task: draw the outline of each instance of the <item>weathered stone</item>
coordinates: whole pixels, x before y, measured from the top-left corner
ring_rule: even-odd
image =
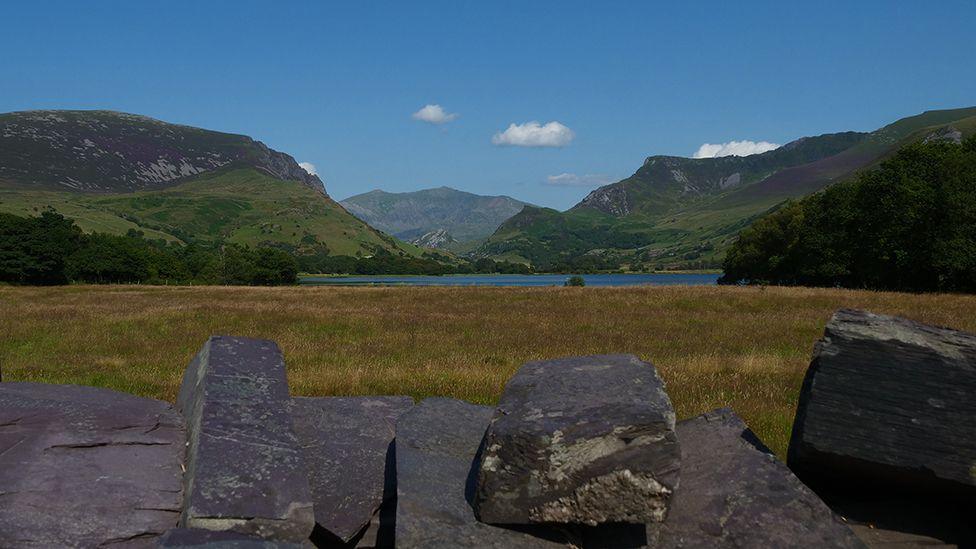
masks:
[[[293,430],[289,407],[290,400],[282,355],[273,341],[216,336],[210,339],[186,370],[178,399],[179,408],[185,416],[188,439],[186,491],[180,526],[213,530],[227,530],[283,541],[302,541],[308,538],[314,527],[313,506],[301,450]]]
[[[802,483],[772,454],[730,409],[722,409],[678,423],[677,434],[681,444],[682,464],[680,486],[673,499],[669,515],[664,523],[648,525],[648,542],[651,547],[698,548],[725,547],[863,547],[852,530],[835,515],[820,498]]]
[[[841,478],[875,482],[887,488],[919,489],[946,494],[976,495],[976,364],[976,335],[917,323],[904,319],[851,310],[838,310],[826,327],[824,338],[818,342],[803,384],[789,448],[788,463],[797,475],[819,491],[838,484]]]
[[[155,539],[178,522],[182,496],[182,463],[184,451],[183,421],[170,404],[99,388],[64,385],[3,382],[0,386],[0,547],[40,547],[151,546]]]
[[[448,548],[471,547],[498,548],[527,547],[559,547],[566,538],[557,531],[535,526],[530,533],[488,525],[476,520],[468,499],[472,494],[477,452],[492,413],[490,408],[444,398],[429,398],[400,417],[397,423],[396,440],[397,487],[396,542],[397,548]]]
[[[678,479],[680,452],[674,432],[675,418],[672,406],[654,366],[631,355],[602,355],[526,363],[507,384],[485,438],[475,501],[476,514],[482,521],[495,524],[572,523],[595,525],[605,523],[643,523],[663,520]]]
[[[199,529],[189,529],[178,528],[167,531],[159,540],[157,547],[171,549],[187,549],[191,548],[200,549],[300,549],[312,546],[307,543],[301,543],[274,541],[230,531],[218,531]]]
[[[292,398],[292,415],[295,431],[301,445],[308,470],[317,526],[327,531],[319,536],[333,535],[338,541],[349,542],[365,534],[364,530],[383,504],[394,506],[396,491],[393,443],[397,418],[413,406],[413,398],[404,396],[386,397]],[[384,538],[392,546],[392,532],[374,534],[375,544],[381,544]],[[383,521],[376,526],[390,530],[394,526]]]

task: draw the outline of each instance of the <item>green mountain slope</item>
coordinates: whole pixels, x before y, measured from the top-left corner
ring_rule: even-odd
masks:
[[[136,115],[104,111],[31,111],[0,115],[0,212],[35,215],[50,209],[75,220],[83,230],[122,234],[133,229],[145,232],[147,237],[186,242],[268,244],[301,250],[326,248],[334,255],[371,255],[380,249],[398,254],[418,255],[420,249],[383,234],[351,215],[327,195],[320,179],[301,168],[291,156],[271,149],[249,137],[171,124]]]
[[[527,204],[506,196],[483,196],[444,187],[404,193],[393,193],[377,190],[344,199],[341,203],[347,210],[376,228],[403,239],[410,240],[438,241],[437,236],[444,237],[443,233],[460,243],[487,238],[506,220],[519,212]]]
[[[325,244],[333,255],[371,255],[378,249],[416,254],[417,248],[389,237],[352,216],[329,197],[295,181],[282,181],[250,167],[230,167],[198,176],[176,186],[161,190],[109,195],[101,194],[0,189],[0,211],[19,215],[32,214],[49,209],[76,220],[83,230],[122,234],[131,229],[144,231],[146,236],[189,242],[232,242],[251,245],[264,244],[282,244],[297,248]]]
[[[849,132],[799,139],[775,150],[752,156],[697,159],[662,156],[649,157],[634,175],[619,182],[599,188],[567,212],[529,208],[502,224],[478,251],[479,255],[523,261],[544,268],[564,264],[598,264],[636,268],[697,268],[718,266],[738,231],[788,199],[802,197],[861,170],[872,167],[907,143],[929,139],[958,139],[976,131],[976,108],[928,112],[901,120],[869,134]]]
[[[73,193],[16,189],[0,189],[0,211],[18,215],[33,214],[50,209],[76,220],[83,230],[122,234],[131,229],[143,231],[147,237],[200,243],[231,242],[252,245],[281,245],[298,250],[326,246],[333,255],[372,255],[378,249],[414,255],[420,252],[416,247],[398,241],[372,228],[349,214],[329,197],[298,182],[278,180],[254,168],[229,166],[197,177],[163,190],[118,194]]]

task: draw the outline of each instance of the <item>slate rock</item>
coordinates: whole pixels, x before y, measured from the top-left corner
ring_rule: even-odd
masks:
[[[300,549],[312,546],[301,543],[274,541],[230,531],[218,531],[199,529],[189,529],[177,528],[168,531],[160,538],[157,547],[171,549],[291,549]]]
[[[681,443],[682,465],[680,486],[674,497],[666,522],[648,525],[648,546],[676,548],[745,547],[863,547],[854,532],[815,494],[794,476],[787,467],[774,456],[730,409],[721,409],[677,423],[677,436]]]
[[[213,530],[227,530],[283,541],[302,541],[308,538],[314,527],[313,507],[306,470],[298,440],[294,433],[289,409],[290,401],[283,358],[275,342],[254,339],[217,336],[210,338],[186,370],[178,399],[178,405],[185,418],[189,443],[187,452],[186,494],[180,526]]]
[[[317,526],[339,541],[349,542],[365,534],[364,530],[383,504],[394,506],[396,493],[393,443],[397,418],[413,406],[413,398],[404,396],[293,398],[291,410],[295,432],[300,442],[309,476]],[[385,536],[392,543],[392,531]]]
[[[976,335],[899,318],[846,309],[838,311],[827,324],[824,338],[817,343],[802,387],[787,459],[795,474],[819,491],[837,485],[839,478],[873,482],[888,489],[922,490],[971,497],[976,493],[976,363]]]
[[[168,403],[94,387],[3,382],[0,386],[0,547],[91,547],[111,544],[115,547],[151,546],[155,539],[178,522],[182,496],[182,464],[185,441],[181,417]]]
[[[428,398],[398,418],[396,434],[397,496],[396,527],[396,543],[399,548],[448,548],[471,547],[500,548],[525,547],[565,547],[566,536],[555,530],[536,527],[530,533],[488,525],[477,521],[469,502],[472,493],[476,459],[481,441],[492,415],[492,409],[447,398]]]
[[[507,384],[485,438],[474,507],[480,520],[495,524],[574,523],[593,525],[608,523],[643,523],[663,520],[678,479],[680,452],[674,431],[675,417],[672,405],[654,366],[631,355],[602,355],[526,363]]]

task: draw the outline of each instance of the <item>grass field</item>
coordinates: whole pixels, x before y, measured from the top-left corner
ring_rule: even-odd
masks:
[[[185,366],[210,334],[230,334],[275,339],[284,351],[294,395],[408,394],[418,398],[440,394],[488,404],[495,402],[508,378],[526,360],[585,354],[631,352],[655,363],[666,382],[680,419],[722,406],[732,406],[773,450],[784,457],[801,381],[813,347],[831,313],[839,307],[857,307],[976,332],[976,296],[903,294],[823,289],[697,287],[613,288],[379,288],[296,287],[283,288],[74,286],[53,288],[0,287],[0,365],[4,381],[33,381],[96,385],[173,401]]]

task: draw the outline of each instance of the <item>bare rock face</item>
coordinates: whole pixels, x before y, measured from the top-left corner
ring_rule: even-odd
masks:
[[[182,497],[182,462],[184,451],[184,432],[181,418],[168,403],[92,387],[7,382],[0,384],[0,547],[91,547],[107,545],[122,547],[151,546],[157,537],[177,524]]]
[[[818,489],[839,485],[842,478],[871,481],[890,489],[936,491],[974,496],[976,487],[976,335],[917,323],[904,319],[851,310],[839,310],[829,322],[823,339],[817,344],[801,393],[788,454],[788,464],[803,481]]]
[[[678,480],[680,453],[674,430],[675,418],[672,406],[654,366],[631,355],[605,355],[526,363],[506,386],[485,438],[479,472],[475,508],[480,520],[494,524],[564,523],[595,525],[605,523],[641,523],[663,521]]]
[[[396,419],[413,406],[413,398],[404,396],[293,398],[291,408],[292,418],[308,470],[318,535],[312,537],[333,542],[350,543],[358,541],[370,534],[372,546],[393,546],[393,523],[383,520],[388,513],[380,514],[381,505],[394,509],[396,492],[394,445]],[[366,531],[375,516],[376,522]]]
[[[300,542],[308,538],[314,527],[313,505],[305,465],[289,412],[290,400],[283,358],[276,344],[268,340],[215,336],[210,338],[186,370],[177,404],[185,417],[188,435],[186,491],[180,526],[212,530],[228,530],[274,540]]]
[[[692,548],[734,547],[863,547],[852,530],[837,517],[819,497],[797,479],[758,439],[730,409],[721,409],[678,423],[677,430],[682,456],[681,481],[665,523],[648,525],[648,544],[652,547]]]
[[[535,527],[530,533],[488,525],[477,521],[468,500],[473,490],[473,474],[479,446],[492,414],[492,409],[446,398],[429,398],[399,418],[396,433],[397,498],[396,527],[396,545],[400,548],[453,548],[468,547],[491,548],[533,547],[565,547],[566,536],[554,530]]]

